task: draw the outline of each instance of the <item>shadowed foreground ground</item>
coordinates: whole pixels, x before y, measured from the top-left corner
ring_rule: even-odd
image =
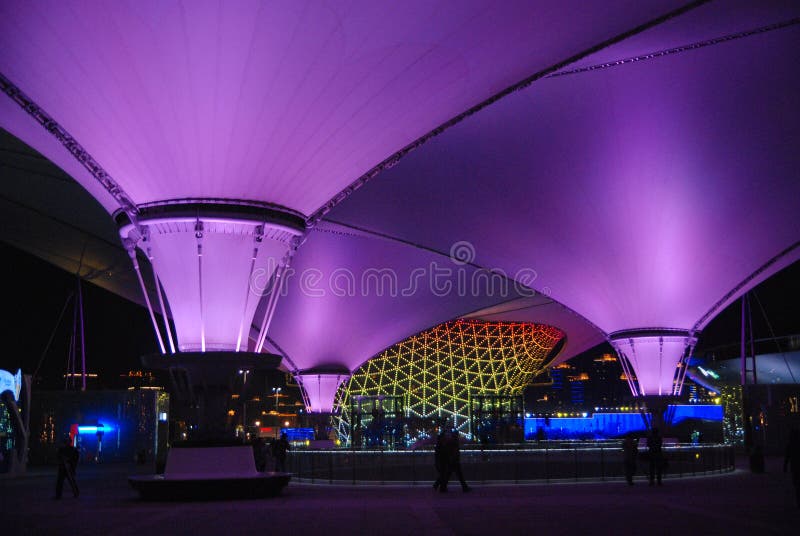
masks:
[[[407,487],[375,486],[365,487],[313,485],[291,483],[279,498],[250,501],[175,503],[142,503],[128,486],[125,477],[133,468],[117,465],[79,467],[80,499],[72,499],[68,488],[62,501],[53,501],[54,469],[33,469],[26,477],[0,480],[0,498],[3,534],[186,534],[245,534],[267,531],[288,535],[339,534],[485,534],[489,535],[534,533],[617,534],[647,533],[652,534],[797,534],[800,529],[800,509],[796,508],[789,477],[781,471],[781,460],[768,459],[767,474],[754,475],[742,470],[710,477],[667,480],[662,488],[651,488],[642,480],[631,488],[621,482],[548,484],[516,486],[475,486],[473,493],[463,494],[456,485],[447,495],[435,493],[427,486]]]

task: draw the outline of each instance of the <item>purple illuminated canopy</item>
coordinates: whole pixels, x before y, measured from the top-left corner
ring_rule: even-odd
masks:
[[[684,353],[715,313],[757,283],[800,257],[799,177],[800,6],[784,2],[616,1],[608,2],[338,2],[240,3],[224,9],[219,3],[125,2],[5,2],[0,5],[0,72],[8,98],[0,98],[0,126],[60,166],[118,219],[126,245],[151,260],[164,291],[144,272],[153,309],[163,297],[175,322],[178,349],[273,350],[295,374],[331,366],[350,371],[391,344],[440,322],[459,317],[550,323],[568,333],[561,360],[608,338],[634,370],[640,395],[673,393]],[[480,285],[468,292],[441,292],[429,277],[439,268],[448,268],[451,287],[497,273],[511,288],[506,294]],[[407,295],[372,290],[389,270],[401,291],[420,274],[428,282]],[[103,183],[87,169],[87,155],[108,174]],[[317,408],[332,388],[327,378],[317,383]],[[120,215],[120,199],[129,200],[128,219]],[[53,199],[29,194],[44,206]],[[269,291],[281,279],[281,296]],[[96,255],[118,258],[119,250]]]

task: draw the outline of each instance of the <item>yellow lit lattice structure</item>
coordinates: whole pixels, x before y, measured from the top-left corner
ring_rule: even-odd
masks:
[[[433,433],[436,425],[448,425],[468,434],[470,398],[478,396],[503,395],[508,396],[521,395],[524,388],[556,356],[554,349],[565,334],[554,327],[539,324],[515,322],[489,322],[474,320],[458,320],[444,323],[404,340],[363,364],[337,392],[334,410],[338,409],[334,424],[342,442],[349,441],[352,403],[360,397],[384,397],[402,401],[402,420],[406,423],[417,423],[416,431],[408,430],[414,438],[420,432]]]

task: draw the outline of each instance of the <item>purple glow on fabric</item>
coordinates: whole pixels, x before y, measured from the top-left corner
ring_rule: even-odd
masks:
[[[381,238],[355,235],[342,235],[315,229],[299,249],[291,265],[293,273],[286,276],[286,296],[282,297],[268,334],[283,350],[299,370],[322,365],[338,365],[352,371],[365,361],[398,341],[446,320],[457,318],[462,314],[507,301],[518,296],[511,288],[507,296],[479,293],[459,296],[457,290],[459,273],[471,276],[475,268],[457,266],[447,257]],[[397,283],[395,296],[390,294],[388,284],[383,295],[379,295],[372,279],[363,286],[365,274],[390,267]],[[441,269],[452,269],[451,274],[440,281],[442,287],[449,286],[451,291],[444,295],[433,290],[428,277],[416,279],[414,270],[425,269],[429,275],[431,263]],[[340,292],[346,288],[351,273],[355,279],[354,293]],[[410,288],[416,282],[415,290],[403,296],[403,291]]]
[[[515,274],[521,269],[536,270],[534,286],[608,333],[633,328],[702,328],[712,316],[704,316],[799,257],[797,249],[760,273],[723,301],[725,295],[800,237],[798,95],[800,91],[800,31],[795,27],[684,53],[590,73],[547,79],[505,98],[450,129],[359,190],[330,214],[331,218],[399,238],[407,243],[314,230],[295,258],[296,273],[392,268],[402,282],[440,256],[424,248],[447,253],[454,241],[467,240],[475,247],[477,264]],[[70,132],[138,203],[187,198],[245,199],[274,203],[309,215],[365,172],[433,128],[535,72],[684,4],[685,0],[582,2],[464,2],[238,3],[235,9],[212,2],[33,2],[10,0],[0,4],[0,70]],[[556,311],[558,303],[516,310],[495,307],[517,297],[440,295],[424,289],[408,297],[309,295],[295,278],[278,309],[269,334],[299,369],[335,362],[352,369],[391,344],[442,321],[490,307],[487,319],[550,321],[567,332],[567,356],[596,340],[597,332],[580,317]],[[586,66],[799,16],[796,2],[715,2],[584,60]],[[230,348],[241,318],[251,244],[246,238],[219,234],[206,239],[203,311],[209,347]],[[152,254],[174,314],[181,348],[201,347],[194,233],[184,232],[153,238]],[[109,195],[38,123],[8,99],[0,95],[0,126],[39,150],[83,185],[110,213],[117,208]],[[637,371],[648,392],[666,387],[665,365],[679,350],[655,358],[645,342]],[[283,254],[279,247],[266,245],[258,267]],[[249,323],[257,304],[252,302],[244,315]]]
[[[673,395],[673,381],[676,375],[677,368],[684,354],[687,345],[685,337],[663,337],[653,336],[618,340],[611,343],[621,357],[627,359],[632,367],[636,377],[640,395]]]
[[[249,329],[260,297],[267,288],[268,281],[288,250],[286,241],[265,239],[258,244],[258,253],[252,275],[251,266],[255,243],[253,234],[257,222],[242,222],[204,219],[202,243],[202,303],[200,273],[198,263],[197,242],[194,219],[168,220],[148,222],[149,239],[139,244],[140,249],[151,255],[154,268],[162,283],[172,314],[180,351],[236,350],[241,325]],[[286,237],[296,234],[286,231]]]
[[[581,317],[560,304],[551,300],[546,296],[539,294],[533,297],[527,297],[502,303],[496,306],[488,307],[465,316],[465,318],[473,318],[492,321],[527,322],[556,326],[566,334],[563,347],[551,365],[556,365],[569,359],[605,341],[605,335]]]
[[[502,268],[510,274],[525,266],[537,270],[536,289],[548,289],[552,297],[590,320],[607,333],[625,329],[658,327],[690,329],[723,297],[774,256],[799,240],[800,226],[795,200],[800,198],[800,184],[793,170],[800,169],[800,132],[796,127],[800,73],[786,65],[800,62],[800,28],[792,28],[674,56],[602,71],[550,79],[506,98],[413,153],[332,213],[332,218],[436,248],[446,248],[455,238],[473,243],[479,264]],[[743,286],[742,292],[799,257],[797,249]],[[776,64],[775,50],[786,51]],[[487,206],[504,208],[487,213]]]
[[[638,56],[690,44],[703,42],[707,40],[767,26],[794,18],[798,16],[798,8],[795,2],[779,0],[767,0],[759,2],[748,0],[725,0],[725,2],[709,2],[692,11],[691,16],[674,18],[652,29],[615,44],[569,66],[564,70],[572,70]]]
[[[299,380],[308,399],[309,405],[306,409],[311,413],[331,413],[334,400],[337,389],[342,382],[348,379],[348,375],[336,374],[323,374],[311,373],[298,375]]]
[[[188,197],[215,197],[269,201],[309,214],[389,155],[462,111],[551,63],[684,4],[680,0],[660,0],[646,3],[614,0],[588,14],[583,2],[496,2],[473,0],[446,5],[424,1],[393,3],[358,2],[283,3],[239,2],[235,9],[205,0],[183,6],[177,2],[155,0],[140,2],[2,2],[0,14],[0,70],[43,107],[92,153],[138,203]],[[26,131],[14,121],[7,129],[27,142]]]

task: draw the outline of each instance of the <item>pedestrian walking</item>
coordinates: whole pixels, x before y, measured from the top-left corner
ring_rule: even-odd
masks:
[[[625,478],[628,484],[632,486],[634,484],[633,479],[636,469],[638,453],[638,439],[632,434],[628,434],[622,442]]]
[[[663,440],[660,434],[659,429],[654,427],[650,435],[647,440],[647,444],[649,463],[649,485],[653,486],[655,480],[659,486],[662,485],[662,476],[664,464],[664,460],[662,448],[663,446]]]
[[[795,492],[797,506],[800,508],[800,430],[794,429],[790,432],[790,436],[786,451],[783,470],[786,473],[788,468],[791,470],[792,480]]]
[[[77,464],[79,460],[79,451],[73,446],[69,436],[64,438],[64,444],[58,450],[58,470],[55,494],[55,499],[61,499],[63,488],[64,480],[67,480],[75,497],[79,497],[79,490],[75,477]]]
[[[434,450],[434,465],[437,477],[433,485],[434,490],[439,490],[444,484],[449,463],[447,459],[446,435],[443,431],[439,433]]]
[[[273,443],[273,450],[272,454],[275,459],[275,472],[285,472],[286,466],[285,466],[288,450],[291,448],[287,437],[286,433],[282,433],[279,439]]]
[[[450,433],[445,442],[445,450],[447,462],[447,467],[444,479],[440,486],[440,492],[447,492],[447,485],[454,472],[460,483],[463,492],[470,492],[471,490],[464,478],[460,462],[460,454],[459,435],[458,431],[454,429]]]

